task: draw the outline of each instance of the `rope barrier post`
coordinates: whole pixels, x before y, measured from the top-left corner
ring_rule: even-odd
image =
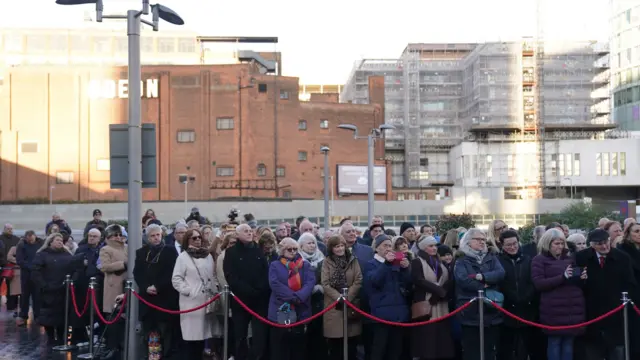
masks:
[[[485,338],[484,315],[484,308],[485,294],[484,290],[478,290],[478,301],[479,323],[479,344],[480,360],[485,360]]]
[[[130,309],[131,311],[132,301],[133,297],[134,285],[131,280],[127,280],[125,284],[126,296],[126,324],[125,333],[124,354],[123,359],[128,359],[130,352],[130,346],[136,346],[136,344],[130,344],[130,337],[131,327],[129,323],[131,321],[135,321],[135,319],[132,319]]]
[[[223,359],[227,359],[229,358],[228,354],[229,350],[229,319],[230,297],[230,289],[228,285],[224,285],[222,296],[223,306],[223,350]]]
[[[89,310],[89,348],[88,353],[77,355],[77,359],[90,360],[94,358],[94,350],[93,352],[94,344],[94,322],[95,324],[94,315],[94,311],[96,311],[93,299],[90,299]],[[91,277],[89,284],[89,291],[88,296],[92,297],[95,296],[96,277]]]
[[[349,309],[347,304],[348,298],[348,288],[343,288],[341,297],[343,301],[343,360],[349,360],[348,353],[348,311]]]
[[[623,310],[624,322],[624,334],[625,360],[630,360],[630,350],[629,327],[629,322],[628,315],[629,301],[628,292],[622,292],[622,301],[624,306]]]
[[[65,286],[65,305],[64,328],[63,336],[64,342],[62,345],[54,346],[53,350],[57,351],[66,352],[73,350],[77,347],[76,346],[68,344],[69,340],[68,341],[69,333],[69,315],[70,289],[72,281],[71,279],[71,275],[66,275],[65,279],[63,283]]]

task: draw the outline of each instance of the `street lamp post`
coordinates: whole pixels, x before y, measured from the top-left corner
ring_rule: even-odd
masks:
[[[568,180],[570,185],[570,198],[573,199],[574,197],[574,190],[572,178],[566,177],[565,180]]]
[[[382,139],[384,130],[391,130],[395,129],[395,126],[388,124],[382,124],[377,128],[371,129],[370,133],[366,137],[358,135],[358,130],[357,126],[350,124],[340,124],[337,128],[353,131],[354,133],[354,139],[367,139],[368,143],[368,176],[367,180],[368,190],[368,222],[370,226],[373,222],[374,212],[375,190],[374,185],[374,149],[376,139]]]
[[[141,132],[142,128],[141,117],[141,73],[140,40],[141,25],[145,24],[152,27],[154,31],[158,31],[160,19],[175,25],[184,25],[184,20],[172,10],[160,4],[150,5],[148,0],[142,0],[142,10],[128,10],[126,15],[103,15],[103,0],[56,0],[57,4],[66,5],[95,4],[97,22],[101,22],[105,19],[112,19],[127,20],[128,52],[128,84],[129,88],[128,101],[128,157],[129,161],[128,176],[128,223],[132,225],[128,229],[128,242],[129,246],[128,259],[128,264],[134,264],[136,250],[142,246],[142,228],[133,225],[138,223],[142,212],[142,155]],[[127,300],[132,301],[128,318],[133,320],[128,322],[124,359],[137,359],[137,346],[136,327],[138,315],[138,303],[135,298]],[[127,273],[129,280],[134,281],[133,274],[133,266],[129,266]],[[142,19],[141,16],[150,14],[151,7],[152,22]]]
[[[55,186],[50,186],[49,193],[50,206],[51,205],[53,205],[53,191],[55,188]]]
[[[326,146],[322,146],[320,150],[324,153],[324,172],[323,176],[324,180],[324,223],[325,231],[328,231],[330,228],[329,201],[329,173],[330,175],[329,166],[328,156],[330,148]]]

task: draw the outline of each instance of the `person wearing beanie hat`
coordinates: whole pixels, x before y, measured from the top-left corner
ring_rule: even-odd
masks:
[[[189,221],[194,220],[199,221],[197,222],[201,225],[205,225],[207,221],[206,221],[205,217],[200,215],[200,212],[198,207],[192,207],[191,212],[187,218],[185,219],[185,223],[189,223]]]
[[[100,209],[95,209],[93,212],[93,219],[87,223],[84,229],[83,233],[83,237],[86,238],[90,229],[95,228],[104,231],[108,225],[105,221],[102,220],[102,213]]]
[[[441,244],[438,247],[438,254],[441,260],[447,265],[448,265],[452,262],[453,258],[453,252],[452,250],[449,246]]]
[[[413,224],[406,222],[401,224],[400,231],[399,235],[405,238],[409,243],[409,247],[411,250],[414,246],[416,242],[417,238],[417,233]]]
[[[398,259],[392,249],[391,238],[385,234],[380,234],[374,240],[376,255],[366,263],[363,270],[365,277],[364,285],[365,291],[369,298],[370,311],[372,315],[384,320],[395,322],[406,322],[410,321],[409,299],[407,297],[407,292],[412,286],[409,268],[410,263],[406,258]],[[404,333],[393,326],[384,324],[377,324],[373,328],[371,352],[373,359],[398,359],[402,352],[402,346],[404,338]]]

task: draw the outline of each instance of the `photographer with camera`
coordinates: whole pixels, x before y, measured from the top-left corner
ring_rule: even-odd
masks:
[[[205,217],[201,215],[200,216],[199,208],[195,207],[191,208],[191,212],[187,218],[185,219],[185,223],[188,223],[193,220],[197,221],[201,225],[205,225],[207,222]]]

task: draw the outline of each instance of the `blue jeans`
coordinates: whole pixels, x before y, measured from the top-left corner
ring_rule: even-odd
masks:
[[[547,356],[548,360],[573,360],[573,348],[574,336],[548,336]]]

